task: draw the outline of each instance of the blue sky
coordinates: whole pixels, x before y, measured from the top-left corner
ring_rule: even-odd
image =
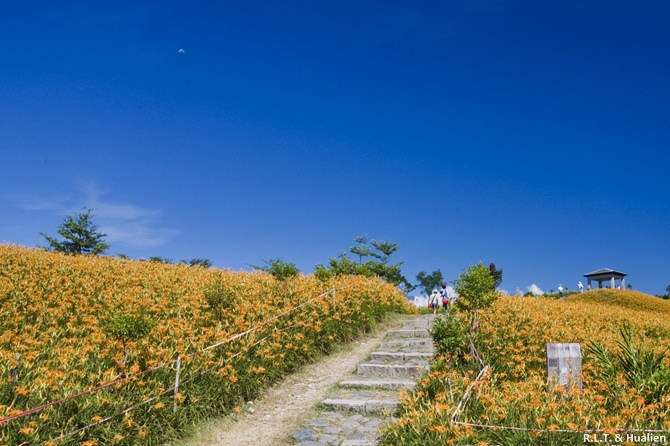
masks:
[[[624,271],[635,289],[660,295],[670,283],[670,178],[670,3],[663,0],[639,2],[571,1],[353,1],[213,2],[135,1],[11,2],[0,17],[0,154],[0,241],[30,246],[46,244],[39,231],[53,236],[65,216],[90,206],[111,247],[109,254],[175,259],[208,258],[217,266],[239,270],[275,257],[294,263],[305,273],[353,245],[356,235],[395,242],[401,247],[391,260],[404,262],[403,272],[411,282],[419,271],[440,269],[450,281],[472,262],[494,263],[504,271],[502,287],[511,294],[534,285],[547,292],[561,284],[573,290],[584,274],[603,267]]]

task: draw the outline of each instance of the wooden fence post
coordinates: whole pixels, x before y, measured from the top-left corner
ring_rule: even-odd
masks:
[[[15,385],[15,383],[18,377],[19,367],[20,358],[21,354],[16,354],[16,359],[17,365],[13,368],[12,368],[10,372],[10,376],[12,381],[12,385]]]
[[[177,396],[179,389],[180,370],[181,366],[181,356],[178,356],[176,364],[176,373],[174,389],[174,395],[173,412],[177,412]]]

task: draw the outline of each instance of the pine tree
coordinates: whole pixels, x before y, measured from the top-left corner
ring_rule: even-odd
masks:
[[[86,254],[87,255],[95,255],[100,254],[109,249],[109,245],[103,242],[106,235],[98,232],[98,227],[91,222],[94,215],[92,209],[84,208],[83,211],[73,216],[68,216],[58,228],[58,232],[65,240],[59,241],[41,232],[40,233],[47,241],[50,246],[45,248],[56,252],[60,252],[72,255]]]

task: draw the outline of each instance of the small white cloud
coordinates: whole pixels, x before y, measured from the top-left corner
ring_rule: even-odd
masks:
[[[535,283],[532,284],[526,288],[528,292],[530,292],[534,295],[540,295],[544,294],[544,291],[540,289]]]
[[[180,48],[178,51],[180,53],[185,53],[185,50]]]
[[[155,227],[150,221],[142,220],[129,220],[123,221],[122,220],[100,225],[100,232],[107,234],[107,241],[113,245],[117,243],[138,248],[151,248],[163,245],[169,241],[177,235],[178,231],[172,229]]]
[[[65,196],[50,198],[28,195],[16,195],[9,197],[18,208],[33,211],[49,211],[63,216],[72,214],[86,208],[92,209],[94,217],[94,223],[99,226],[99,231],[106,235],[106,240],[114,249],[118,245],[139,248],[151,248],[163,245],[167,243],[179,234],[177,230],[165,226],[159,210],[145,209],[134,204],[108,201],[104,192],[99,189],[95,181],[86,181],[81,185],[85,198]]]
[[[160,246],[166,243],[178,234],[177,230],[160,226],[161,222],[161,211],[145,209],[131,204],[123,204],[107,202],[100,200],[89,202],[89,207],[94,209],[94,213],[99,219],[101,232],[107,234],[107,241],[113,245],[118,244],[141,248],[150,248]]]
[[[67,204],[71,197],[66,196],[46,198],[32,195],[20,194],[15,194],[7,197],[14,202],[16,207],[26,210],[40,211],[49,210],[55,210],[61,212],[65,209],[67,209]]]
[[[143,209],[131,204],[117,204],[101,202],[94,203],[91,203],[90,207],[95,208],[95,215],[102,218],[122,220],[148,219],[158,217],[160,213],[154,210],[149,210]]]

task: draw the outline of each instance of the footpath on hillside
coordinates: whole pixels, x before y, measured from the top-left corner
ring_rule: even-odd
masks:
[[[340,351],[304,368],[263,393],[257,400],[248,402],[240,413],[207,423],[200,427],[192,438],[171,443],[175,446],[274,446],[285,445],[308,446],[374,446],[384,424],[391,420],[391,413],[399,403],[399,391],[413,387],[417,379],[428,371],[428,360],[434,349],[428,332],[435,315],[417,316],[398,316]]]

